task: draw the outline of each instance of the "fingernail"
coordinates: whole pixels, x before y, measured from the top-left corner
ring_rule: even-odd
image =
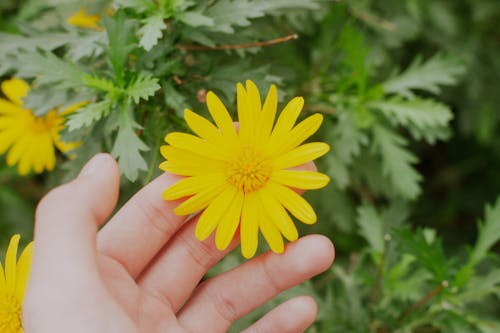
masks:
[[[108,154],[101,153],[97,153],[92,159],[88,161],[84,167],[82,169],[78,177],[90,175],[95,174],[98,170],[103,169],[103,167],[106,163],[107,159],[110,158]]]

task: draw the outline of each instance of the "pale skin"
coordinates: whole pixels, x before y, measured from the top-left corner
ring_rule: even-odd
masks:
[[[115,161],[108,154],[97,154],[82,170],[76,179],[49,192],[42,200],[37,208],[35,229],[35,244],[32,269],[23,307],[23,322],[25,333],[80,332],[168,332],[226,332],[235,321],[278,294],[328,269],[334,260],[334,249],[330,240],[324,236],[314,235],[303,237],[287,246],[284,254],[279,255],[269,252],[256,257],[229,271],[199,283],[207,271],[238,245],[237,237],[226,251],[220,252],[215,248],[213,236],[201,243],[194,236],[195,221],[186,222],[186,217],[176,216],[173,211],[180,201],[163,201],[161,192],[180,178],[166,172],[146,186],[117,212],[99,232],[118,201],[119,172]],[[286,333],[303,332],[314,322],[317,310],[314,300],[307,295],[291,299],[272,310],[244,332],[251,333],[281,332]],[[303,168],[313,169],[312,163]]]

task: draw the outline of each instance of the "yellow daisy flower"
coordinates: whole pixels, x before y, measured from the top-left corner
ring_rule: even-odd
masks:
[[[26,96],[29,90],[29,86],[24,80],[14,79],[2,81],[1,90],[8,99],[0,98],[0,155],[7,153],[7,165],[12,166],[17,165],[18,173],[26,176],[32,169],[36,173],[54,169],[56,159],[54,146],[64,153],[77,147],[80,143],[69,143],[61,141],[60,133],[64,128],[64,116],[80,108],[86,102],[76,103],[59,113],[55,110],[51,110],[44,116],[35,116],[31,110],[24,109],[22,105],[22,98]]]
[[[262,106],[258,89],[252,81],[246,81],[246,89],[241,83],[237,83],[237,107],[239,126],[235,127],[230,115],[220,99],[212,92],[206,94],[207,106],[216,126],[206,119],[189,110],[185,110],[184,116],[188,125],[196,135],[177,132],[168,133],[165,138],[167,145],[161,147],[161,153],[167,160],[159,165],[162,170],[186,177],[164,191],[163,198],[169,200],[190,197],[174,209],[177,215],[187,215],[204,209],[196,226],[196,237],[203,241],[216,229],[215,241],[218,249],[223,250],[229,245],[239,225],[243,257],[250,258],[254,256],[258,243],[259,229],[274,253],[281,253],[285,250],[282,235],[291,242],[298,238],[298,232],[289,214],[306,224],[316,223],[316,214],[308,202],[293,190],[305,190],[323,188],[329,181],[328,176],[318,172],[299,170],[293,168],[322,156],[329,150],[329,146],[321,142],[301,144],[319,129],[323,119],[322,114],[313,114],[294,126],[305,102],[302,97],[295,97],[287,104],[274,125],[277,111],[277,88],[272,85]]]
[[[24,249],[16,265],[18,245],[20,239],[20,235],[14,235],[11,239],[6,253],[5,262],[5,271],[0,262],[0,332],[11,333],[23,333],[21,317],[22,311],[22,305],[30,271],[33,246],[33,241]]]
[[[77,27],[97,30],[98,31],[102,31],[102,27],[99,26],[100,16],[96,14],[91,15],[87,14],[86,9],[81,7],[76,13],[66,19],[67,23]]]

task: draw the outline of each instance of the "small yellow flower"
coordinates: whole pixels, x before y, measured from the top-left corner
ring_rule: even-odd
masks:
[[[101,31],[103,27],[99,26],[100,16],[96,14],[91,15],[87,14],[86,9],[81,7],[76,13],[71,16],[67,18],[66,22],[77,27],[98,30],[96,31]]]
[[[60,133],[64,128],[64,116],[75,111],[82,106],[84,102],[72,105],[60,113],[53,109],[44,116],[35,116],[31,110],[24,109],[22,105],[22,98],[26,96],[29,90],[29,85],[24,81],[16,78],[2,82],[1,89],[7,99],[0,98],[0,155],[7,153],[7,165],[12,166],[17,165],[18,174],[27,175],[32,169],[36,173],[54,169],[56,159],[54,146],[64,153],[77,147],[80,143],[69,143],[61,141]]]
[[[5,271],[0,262],[0,332],[9,333],[23,333],[21,317],[22,311],[22,305],[30,271],[33,246],[33,241],[24,249],[16,265],[18,245],[20,239],[20,235],[14,235],[11,239],[6,253],[5,262]]]
[[[303,97],[295,97],[286,105],[275,124],[277,109],[277,89],[273,84],[263,104],[257,87],[252,81],[246,81],[246,89],[241,83],[237,83],[237,106],[239,126],[237,131],[225,106],[213,92],[208,92],[206,96],[207,106],[216,126],[206,119],[189,110],[185,110],[185,120],[196,135],[177,132],[170,133],[164,138],[168,145],[161,146],[161,153],[167,160],[159,165],[162,170],[186,177],[164,191],[163,198],[169,200],[189,197],[174,210],[177,215],[185,215],[203,210],[196,227],[196,237],[203,241],[216,229],[215,241],[219,251],[228,247],[239,225],[242,255],[247,258],[254,257],[258,244],[259,229],[274,253],[281,253],[285,250],[282,235],[291,242],[298,238],[298,232],[289,213],[308,225],[316,222],[316,214],[308,202],[293,190],[305,190],[323,188],[329,181],[328,176],[318,172],[299,170],[293,168],[322,156],[329,150],[329,146],[321,142],[301,144],[319,129],[323,119],[322,114],[313,114],[295,126],[304,102]]]

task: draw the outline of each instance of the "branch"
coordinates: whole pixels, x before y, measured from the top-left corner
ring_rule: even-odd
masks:
[[[430,300],[442,291],[443,289],[448,287],[449,283],[445,280],[438,286],[432,290],[416,303],[406,309],[400,316],[398,320],[400,322],[412,312],[424,305]]]
[[[292,40],[298,39],[298,34],[292,34],[287,36],[266,41],[238,44],[230,44],[211,47],[210,46],[194,45],[183,45],[179,44],[175,46],[177,49],[184,50],[195,50],[193,51],[201,50],[205,50],[209,51],[220,50],[242,49],[246,48],[266,46],[277,44],[285,42]]]

